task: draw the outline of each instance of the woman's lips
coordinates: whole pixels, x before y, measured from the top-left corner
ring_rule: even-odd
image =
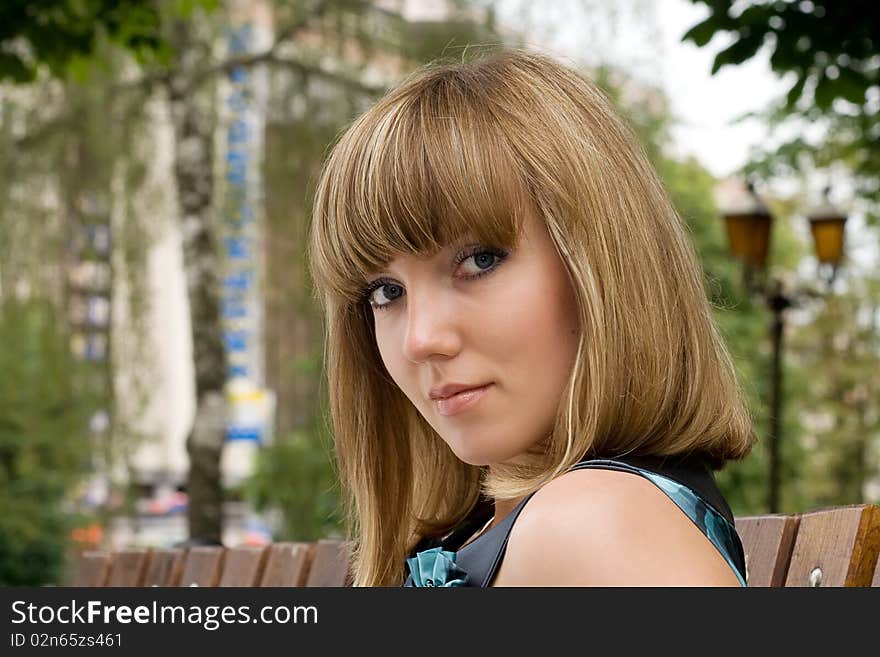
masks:
[[[447,416],[456,414],[474,406],[489,390],[493,384],[490,383],[483,387],[466,390],[444,399],[435,400],[436,407],[440,415]]]

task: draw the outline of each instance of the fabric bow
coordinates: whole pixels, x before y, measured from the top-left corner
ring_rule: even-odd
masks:
[[[408,558],[406,562],[412,575],[413,585],[417,587],[457,587],[466,586],[468,575],[455,564],[456,553],[444,550],[439,547],[429,549],[419,552],[413,557]]]

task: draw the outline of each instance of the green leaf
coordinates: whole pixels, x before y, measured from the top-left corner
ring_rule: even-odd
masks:
[[[681,41],[684,42],[689,40],[693,42],[696,46],[701,47],[707,45],[715,34],[723,29],[714,17],[710,17],[691,28],[682,36]]]
[[[85,84],[89,79],[91,72],[91,59],[82,55],[76,55],[69,60],[68,65],[68,72],[72,80],[79,84]]]
[[[786,103],[789,110],[794,109],[798,100],[800,99],[806,82],[806,75],[801,75],[792,86],[786,94]]]
[[[755,4],[745,9],[736,19],[736,23],[740,26],[748,27],[752,32],[761,30],[762,35],[768,31],[770,17],[775,14],[772,8],[759,4]]]
[[[12,53],[0,52],[0,80],[4,79],[8,79],[16,83],[23,83],[32,82],[36,77],[36,67],[26,65],[22,59]]]
[[[833,101],[836,96],[834,86],[835,81],[828,78],[823,71],[818,77],[814,95],[814,100],[817,107],[824,112],[828,111]]]
[[[838,95],[846,100],[855,104],[860,105],[865,102],[866,93],[870,83],[864,75],[850,68],[840,68],[840,74],[836,82],[835,90]]]
[[[720,52],[715,58],[711,72],[714,75],[722,66],[730,64],[735,65],[740,64],[754,56],[763,43],[765,32],[753,32],[747,36],[741,38],[726,49]]]

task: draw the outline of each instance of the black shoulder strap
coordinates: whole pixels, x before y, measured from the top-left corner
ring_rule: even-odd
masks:
[[[718,489],[711,470],[698,458],[685,456],[667,457],[638,456],[623,456],[612,459],[586,459],[574,465],[571,469],[594,468],[625,470],[619,463],[647,470],[667,477],[692,489],[733,526],[734,520],[731,510]],[[468,575],[468,586],[487,587],[493,581],[505,551],[512,527],[521,511],[534,493],[525,498],[497,525],[476,540],[457,551],[456,562]],[[480,508],[479,519],[472,516],[467,524],[467,531],[456,531],[442,543],[444,549],[456,550],[459,544],[474,532],[470,531],[476,522],[486,520],[484,510]],[[739,554],[732,555],[741,571],[745,573],[744,558],[741,545],[735,537]],[[411,577],[408,577],[405,586],[411,585]]]

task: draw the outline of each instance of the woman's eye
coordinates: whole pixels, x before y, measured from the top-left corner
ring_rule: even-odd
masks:
[[[403,294],[403,288],[399,285],[392,283],[381,283],[372,289],[368,297],[369,301],[374,308],[381,308],[390,304]]]
[[[491,252],[487,251],[480,251],[465,258],[461,263],[464,264],[472,261],[476,268],[472,273],[478,273],[483,272],[491,268],[495,263],[498,256]]]

